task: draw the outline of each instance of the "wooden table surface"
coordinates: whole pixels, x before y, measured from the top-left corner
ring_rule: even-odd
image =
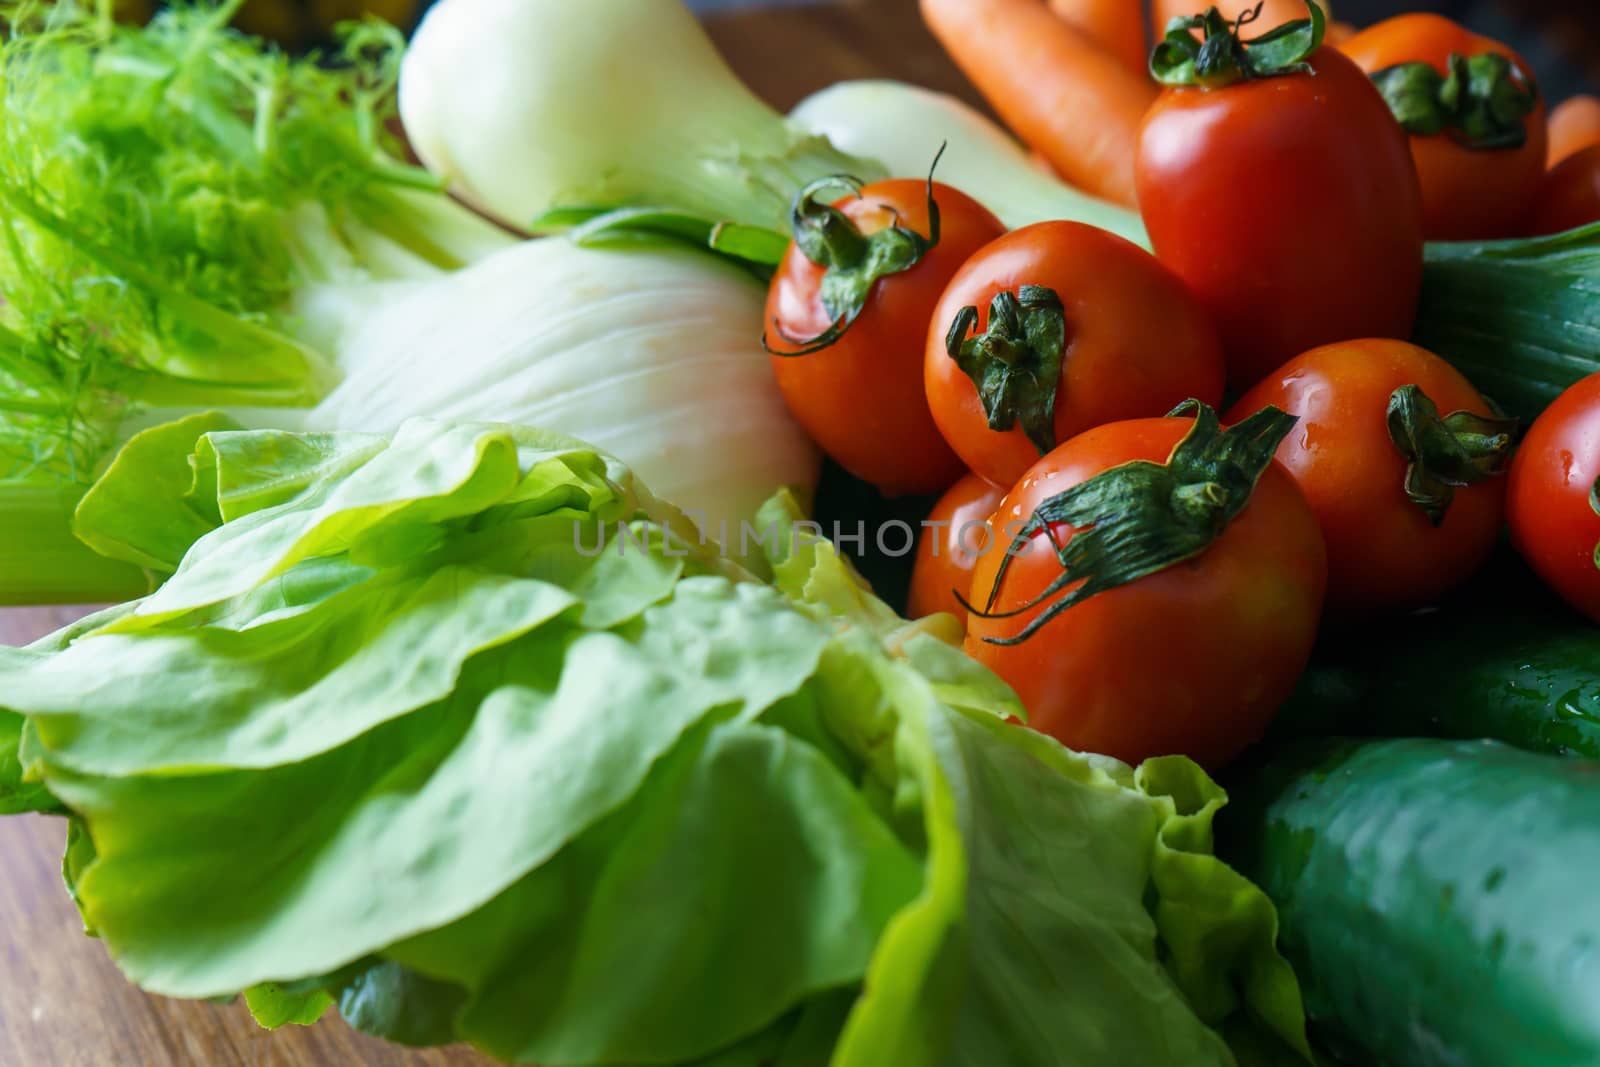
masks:
[[[290,1027],[271,1034],[257,1027],[242,1004],[228,1006],[178,1001],[146,995],[125,981],[97,941],[85,937],[58,875],[64,828],[58,820],[30,817],[0,818],[0,1067],[349,1067],[464,1067],[492,1062],[466,1049],[411,1051],[354,1033],[332,1013],[313,1028]],[[844,78],[889,76],[974,97],[916,19],[915,0],[858,0],[848,3],[714,16],[709,22],[714,37],[733,66],[757,92],[784,110],[808,93]],[[22,645],[82,614],[71,609],[0,609],[0,643]]]

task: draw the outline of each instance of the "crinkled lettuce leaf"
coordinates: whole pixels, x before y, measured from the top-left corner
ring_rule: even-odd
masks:
[[[0,816],[59,810],[59,802],[40,781],[27,781],[19,754],[20,739],[25,726],[25,718],[13,712],[0,709]]]
[[[634,794],[654,764],[693,727],[710,718],[747,719],[807,676],[822,642],[791,613],[742,611],[743,602],[771,594],[708,577],[686,583],[677,596],[622,632],[585,632],[554,625],[483,656],[451,696],[392,720],[314,758],[262,769],[97,777],[56,765],[44,740],[29,738],[55,794],[89,822],[100,856],[79,885],[87,912],[130,976],[146,988],[174,995],[213,996],[265,981],[327,972],[391,943],[469,914],[509,885],[561,852],[571,839]]]
[[[1075,752],[1006,720],[1022,712],[989,672],[928,632],[940,623],[904,624],[862,597],[845,560],[826,542],[786,539],[793,552],[773,566],[780,587],[836,619],[853,618],[902,655],[877,662],[875,700],[898,708],[894,744],[903,791],[909,788],[921,804],[929,871],[923,896],[890,924],[834,1064],[926,1063],[967,1064],[1233,1063],[1235,1056],[1217,1029],[1237,1013],[1252,1047],[1282,1048],[1292,1058],[1309,1055],[1297,982],[1275,946],[1276,913],[1263,892],[1210,854],[1210,822],[1226,795],[1193,762],[1178,756],[1149,761],[1135,771],[1114,760]],[[768,522],[779,509],[799,517],[792,501],[779,499],[769,506]]]
[[[464,922],[393,947],[385,954],[422,974],[450,979],[471,992],[457,1023],[481,1047],[507,1059],[540,1064],[682,1062],[762,1028],[803,998],[858,981],[885,922],[917,893],[921,878],[920,861],[874,813],[841,770],[815,750],[762,723],[727,722],[703,729],[667,757],[629,806]]]
[[[78,502],[74,516],[74,531],[79,539],[107,558],[127,561],[145,569],[158,583],[175,571],[193,542],[220,525],[215,486],[206,486],[208,472],[194,461],[196,440],[210,432],[242,429],[237,420],[218,412],[203,412],[183,417],[137,433],[114,457],[106,472]]]
[[[273,1029],[287,1025],[309,1026],[321,1019],[334,1004],[333,998],[322,989],[299,992],[289,991],[273,982],[246,989],[243,995],[247,1005],[253,1016],[262,1027]]]
[[[1226,793],[1193,762],[1177,756],[1146,760],[1135,772],[1135,784],[1155,802],[1161,821],[1152,861],[1152,881],[1157,894],[1154,915],[1166,952],[1166,964],[1198,1015],[1215,1025],[1232,1019],[1229,1038],[1258,1051],[1252,1059],[1277,1057],[1281,1063],[1312,1056],[1304,1035],[1304,1007],[1291,966],[1276,949],[1278,922],[1275,908],[1262,890],[1213,854],[1213,819],[1227,801]],[[1245,1029],[1260,1031],[1246,1037]]]
[[[1231,1064],[1265,1046],[1299,1059],[1305,1049],[1298,986],[1275,948],[1276,916],[1263,893],[1210,854],[1210,819],[1226,798],[1192,762],[1174,757],[1135,768],[1071,750],[1027,729],[1014,693],[959,649],[954,619],[904,621],[880,601],[783,493],[761,512],[766,560],[732,562],[613,459],[570,439],[499,425],[409,422],[392,438],[231,430],[197,421],[137,438],[78,512],[86,540],[167,578],[158,590],[0,658],[0,751],[20,754],[9,779],[0,761],[0,806],[19,789],[48,789],[85,831],[71,882],[88,923],[131,979],[156,992],[207,998],[241,992],[264,1025],[312,1021],[332,1002],[356,1027],[405,1044],[472,1043],[503,1058],[553,1067],[970,1065]]]

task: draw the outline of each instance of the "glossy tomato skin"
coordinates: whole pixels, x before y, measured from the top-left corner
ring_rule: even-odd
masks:
[[[1316,520],[1292,479],[1275,462],[1265,470],[1249,503],[1208,549],[1195,558],[1075,604],[1019,645],[999,647],[983,639],[1016,635],[1039,609],[1009,619],[970,617],[966,649],[1015,688],[1029,713],[1030,725],[1079,750],[1104,753],[1131,762],[1163,754],[1184,753],[1209,769],[1221,766],[1258,738],[1303,671],[1317,630],[1326,583],[1326,557]],[[1193,422],[1189,419],[1143,419],[1104,425],[1074,438],[1038,462],[1004,498],[993,521],[1005,542],[1044,500],[1111,467],[1135,460],[1164,461]],[[993,610],[1012,611],[1040,593],[1059,573],[1059,564],[1043,532],[1018,551]],[[986,604],[1004,550],[983,555],[974,571],[972,602]]]
[[[1600,572],[1593,557],[1600,540],[1600,518],[1590,506],[1590,490],[1600,474],[1600,374],[1594,374],[1573,385],[1539,416],[1527,433],[1511,466],[1508,502],[1508,515],[1513,544],[1538,574],[1567,601],[1590,618],[1600,622]]]
[[[836,344],[805,356],[772,355],[772,368],[791,412],[823,450],[847,470],[891,496],[941,492],[960,476],[964,467],[943,440],[928,409],[921,376],[922,343],[931,314],[948,280],[968,257],[1005,231],[1003,224],[975,200],[948,186],[935,182],[934,190],[941,216],[941,241],[913,268],[878,280],[857,320]],[[819,295],[825,268],[812,262],[792,242],[769,287],[765,319],[768,345],[778,351],[793,350],[783,337],[809,339],[824,332],[831,322]],[[895,179],[866,185],[860,197],[846,197],[835,205],[866,234],[894,224],[896,211],[902,224],[924,235],[928,234],[927,187],[925,181]]]
[[[1309,59],[1316,75],[1293,74],[1243,82],[1219,89],[1175,88],[1166,90],[1147,115],[1141,132],[1137,171],[1140,205],[1156,252],[1161,261],[1187,282],[1215,318],[1227,352],[1230,384],[1243,391],[1300,351],[1354,336],[1407,337],[1413,325],[1422,273],[1422,221],[1419,189],[1405,134],[1368,78],[1343,55],[1325,46]]]
[[[1328,552],[1329,584],[1327,602],[1330,613],[1347,617],[1420,606],[1465,581],[1483,565],[1497,541],[1503,520],[1506,480],[1503,476],[1458,489],[1439,527],[1404,492],[1407,462],[1389,436],[1386,415],[1391,393],[1402,385],[1417,384],[1444,416],[1463,409],[1486,417],[1493,414],[1485,400],[1459,372],[1435,355],[1406,342],[1378,339],[1344,342],[1315,349],[1290,361],[1240,399],[1226,417],[1231,424],[1271,404],[1300,418],[1280,447],[1276,458],[1295,479],[1319,520]]]
[[[929,514],[919,538],[908,603],[908,616],[914,619],[940,612],[952,613],[965,624],[967,612],[957,597],[967,595],[977,558],[991,547],[993,532],[988,523],[1004,494],[1005,490],[970,472],[946,492]]]
[[[1533,112],[1524,118],[1528,135],[1523,145],[1513,149],[1471,149],[1460,144],[1447,133],[1428,137],[1410,136],[1410,147],[1421,182],[1425,237],[1430,240],[1459,240],[1510,237],[1519,233],[1547,167],[1547,107],[1540,96]],[[1532,70],[1520,56],[1499,42],[1473,33],[1446,17],[1418,12],[1397,16],[1376,24],[1339,45],[1339,49],[1369,75],[1402,63],[1423,62],[1444,73],[1451,54],[1470,56],[1496,52],[1511,60],[1518,70],[1528,75]]]
[[[1225,368],[1220,339],[1205,310],[1175,275],[1142,249],[1101,229],[1074,222],[1053,221],[1017,229],[982,248],[955,274],[941,298],[927,330],[925,385],[934,418],[949,444],[971,469],[995,484],[1010,486],[1041,457],[1020,426],[1001,432],[990,429],[977,388],[947,352],[946,334],[962,307],[978,308],[977,333],[989,328],[989,303],[998,292],[1032,284],[1052,288],[1064,303],[1066,343],[1054,409],[1055,440],[1058,444],[1096,425],[1125,419],[1162,415],[1190,397],[1215,405],[1222,396]]]
[[[1577,152],[1559,164],[1547,174],[1538,194],[1526,231],[1529,235],[1538,236],[1560,233],[1600,220],[1600,144]]]

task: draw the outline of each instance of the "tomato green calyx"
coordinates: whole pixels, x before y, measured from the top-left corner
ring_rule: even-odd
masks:
[[[1166,25],[1163,39],[1155,46],[1150,59],[1150,72],[1159,83],[1170,86],[1218,89],[1243,81],[1300,73],[1315,74],[1307,60],[1323,44],[1327,17],[1315,0],[1306,0],[1309,18],[1288,22],[1258,37],[1246,41],[1242,31],[1260,18],[1263,4],[1244,12],[1230,23],[1215,6],[1198,15],[1175,18]]]
[[[809,183],[798,193],[791,212],[794,242],[807,259],[825,269],[820,288],[820,300],[831,321],[828,329],[810,339],[790,337],[779,329],[779,336],[790,348],[772,349],[764,333],[762,343],[769,353],[784,356],[803,356],[825,349],[840,340],[861,313],[874,286],[883,278],[914,268],[940,241],[940,215],[933,188],[933,173],[945,148],[941,146],[927,177],[928,234],[924,236],[899,222],[867,235],[839,209],[817,197],[825,188],[846,188],[859,197],[864,184],[850,176],[825,177]]]
[[[1297,417],[1269,406],[1224,430],[1214,408],[1191,399],[1173,411],[1172,416],[1194,415],[1194,424],[1163,464],[1140,460],[1113,467],[1041,503],[1009,544],[983,610],[967,605],[978,618],[1009,618],[1049,604],[1013,638],[984,637],[985,642],[1000,645],[1018,645],[1068,609],[1099,593],[1136,581],[1203,553],[1247,504],[1280,443],[1297,421]],[[1037,597],[1013,611],[993,612],[1010,563],[1032,537],[1042,533],[1050,538],[1062,571]],[[1074,531],[1064,544],[1058,539],[1055,528],[1065,525]]]
[[[1526,118],[1537,106],[1538,90],[1533,78],[1502,54],[1489,52],[1470,57],[1452,53],[1447,63],[1448,73],[1442,73],[1426,62],[1403,63],[1377,72],[1371,77],[1400,124],[1412,135],[1426,137],[1447,133],[1465,148],[1484,150],[1520,148],[1527,140]]]
[[[1404,485],[1406,496],[1425,512],[1433,526],[1440,526],[1454,497],[1454,490],[1504,475],[1509,463],[1517,420],[1478,415],[1463,410],[1441,417],[1435,403],[1414,383],[1396,389],[1391,395],[1386,414],[1389,436],[1408,464]]]
[[[1005,433],[1019,424],[1042,456],[1056,447],[1054,424],[1055,406],[1067,339],[1064,307],[1057,293],[1046,286],[1022,285],[1015,292],[1001,291],[991,300],[987,332],[969,337],[978,322],[977,307],[962,307],[947,333],[945,343],[948,354],[976,386],[991,430]]]

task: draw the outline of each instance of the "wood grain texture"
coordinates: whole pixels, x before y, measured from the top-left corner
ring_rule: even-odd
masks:
[[[493,1062],[467,1049],[407,1050],[352,1031],[333,1015],[311,1028],[291,1027],[271,1033],[258,1028],[242,1004],[220,1005],[148,996],[125,981],[98,941],[85,937],[75,909],[63,889],[58,870],[65,825],[59,820],[33,816],[0,819],[0,1063],[8,1067],[317,1067],[324,1065],[367,1065],[371,1067],[469,1067]]]
[[[811,93],[843,80],[885,77],[951,93],[987,111],[980,97],[943,53],[919,17],[916,0],[845,0],[833,4],[773,9],[707,19],[710,34],[737,74],[757,93],[784,112]]]
[[[146,995],[124,980],[98,941],[83,936],[77,913],[61,884],[59,867],[65,827],[57,819],[0,817],[0,1067],[472,1067],[493,1062],[467,1049],[408,1050],[354,1033],[333,1013],[311,1028],[289,1027],[271,1034],[257,1027],[242,1004],[222,1005],[179,1001]],[[971,96],[922,27],[913,0],[860,0],[839,5],[721,15],[708,20],[713,36],[736,71],[770,102],[785,109],[811,92],[844,78],[893,77]],[[79,617],[86,609],[0,609],[0,644],[25,644]]]

